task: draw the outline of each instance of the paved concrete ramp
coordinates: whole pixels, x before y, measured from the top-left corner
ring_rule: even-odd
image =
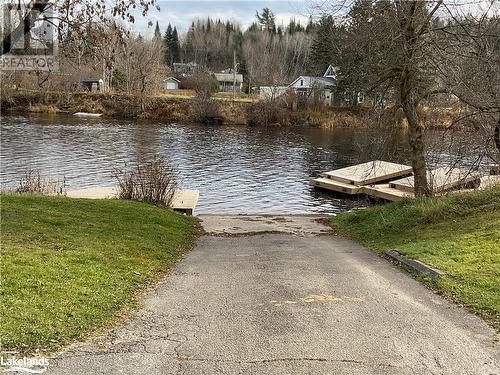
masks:
[[[292,216],[268,215],[200,215],[199,218],[201,219],[203,228],[208,234],[217,235],[239,235],[276,232],[288,233],[300,235],[310,235],[323,234],[331,232],[331,228],[327,227],[323,224],[323,220],[328,220],[328,216],[314,215],[296,215]]]
[[[124,323],[107,333],[70,348],[52,360],[47,374],[114,374],[142,374],[146,375],[187,374],[299,375],[306,374],[426,375],[431,374],[500,374],[499,349],[494,330],[479,318],[437,296],[407,274],[366,249],[344,238],[317,234],[329,231],[312,217],[297,217],[239,216],[215,217],[203,216],[203,223],[208,234],[200,238],[194,250],[187,254],[164,280],[143,298],[143,307]],[[293,233],[265,233],[269,230]]]

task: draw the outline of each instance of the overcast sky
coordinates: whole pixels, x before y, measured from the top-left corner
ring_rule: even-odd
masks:
[[[160,12],[155,11],[150,12],[146,18],[138,17],[133,28],[145,36],[153,33],[154,27],[148,27],[148,21],[152,21],[153,25],[158,21],[162,32],[163,33],[169,23],[177,27],[181,33],[186,32],[193,19],[199,18],[205,19],[209,16],[213,19],[230,20],[238,23],[245,28],[249,26],[255,19],[255,13],[265,7],[269,7],[276,15],[278,25],[282,23],[287,24],[290,19],[293,18],[305,25],[307,21],[310,10],[308,1],[289,0],[271,1],[221,0],[212,1],[206,0],[186,1],[164,0],[157,0],[161,8]]]

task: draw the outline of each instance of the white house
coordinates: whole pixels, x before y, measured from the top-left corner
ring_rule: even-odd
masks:
[[[180,81],[174,77],[169,77],[163,80],[164,88],[166,90],[178,90]]]
[[[243,75],[237,73],[235,74],[231,72],[229,73],[214,73],[214,75],[217,80],[219,84],[219,90],[228,92],[233,91],[233,85],[235,82],[235,91],[240,92],[242,91],[243,79]]]
[[[308,98],[314,95],[317,99],[319,94],[319,99],[323,100],[326,105],[332,105],[333,97],[332,98],[331,88],[336,84],[336,70],[331,64],[322,77],[308,76],[301,76],[294,80],[288,87],[294,91],[297,95],[303,96]]]

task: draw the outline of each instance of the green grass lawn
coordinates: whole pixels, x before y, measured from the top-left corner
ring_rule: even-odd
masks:
[[[458,194],[435,198],[425,198],[383,205],[373,206],[367,209],[339,215],[333,218],[331,222],[339,233],[346,235],[378,252],[388,249],[396,248],[409,257],[420,260],[446,272],[446,275],[435,279],[425,278],[426,282],[435,290],[449,298],[470,308],[489,320],[496,328],[500,330],[500,186],[488,190],[471,193]]]
[[[180,215],[169,210],[138,202],[119,200],[88,200],[13,194],[1,194],[1,225],[2,235],[0,325],[2,349],[15,349],[28,354],[35,350],[50,351],[86,335],[112,322],[124,308],[133,306],[138,292],[147,284],[160,278],[183,252],[191,246],[198,231],[196,219]]]

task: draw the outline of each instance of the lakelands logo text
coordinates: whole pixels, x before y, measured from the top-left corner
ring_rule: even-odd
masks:
[[[0,366],[5,367],[5,371],[18,372],[28,373],[33,374],[41,374],[47,371],[47,367],[49,366],[49,360],[45,357],[21,357],[23,358],[12,357],[4,358],[2,355],[0,358]]]
[[[1,41],[0,52],[0,70],[23,71],[27,70],[42,71],[58,71],[57,50],[57,19],[54,5],[46,0],[0,0],[0,37]]]

